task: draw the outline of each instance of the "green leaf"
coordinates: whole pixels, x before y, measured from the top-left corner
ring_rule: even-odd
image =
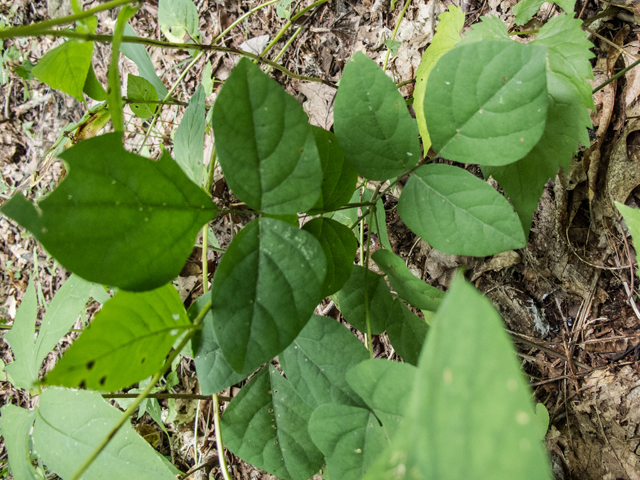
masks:
[[[199,33],[198,28],[199,24],[198,11],[195,4],[190,0],[160,0],[158,6],[158,20],[162,31],[169,41],[180,43],[184,41],[184,36],[187,32],[193,40],[199,37]]]
[[[633,244],[636,249],[640,248],[640,211],[627,206],[619,202],[615,202],[615,206],[623,217],[626,224],[632,237]],[[638,272],[637,270],[637,275],[640,274],[640,266]]]
[[[156,90],[150,82],[142,77],[129,74],[127,78],[127,96],[129,100],[157,101],[158,98]],[[130,103],[130,107],[133,113],[140,118],[146,119],[153,116],[157,108],[157,104],[147,103]]]
[[[292,344],[278,356],[279,361],[287,378],[303,400],[314,409],[325,403],[364,406],[363,402],[347,383],[345,375],[351,367],[369,358],[369,353],[362,343],[342,324],[331,318],[314,315]]]
[[[289,19],[291,14],[291,4],[294,0],[280,0],[277,5],[276,8],[276,12],[279,17],[285,19]]]
[[[70,478],[116,424],[123,412],[113,407],[96,392],[49,388],[40,395],[39,404],[33,432],[33,447],[39,457],[49,469],[63,478]],[[147,442],[137,434],[127,421],[102,452],[88,468],[82,478],[101,480],[108,480],[116,478],[129,478],[139,480],[176,480],[174,476]]]
[[[214,105],[212,124],[216,139],[216,151],[228,184],[238,198],[254,209],[273,214],[290,214],[308,210],[315,204],[321,193],[322,169],[317,147],[307,117],[299,103],[248,59],[244,57],[233,70],[219,94]]]
[[[275,219],[259,218],[249,223],[233,240],[218,266],[212,287],[212,303],[213,321],[218,342],[226,359],[235,371],[247,375],[285,349],[296,337],[308,321],[320,299],[320,294],[326,271],[326,263],[322,248],[319,243],[311,234]]]
[[[381,196],[376,203],[375,217],[367,216],[367,222],[372,224],[370,226],[371,232],[376,234],[381,244],[387,249],[392,250],[389,239],[386,218],[386,213],[382,197]],[[364,202],[368,201],[370,202],[373,196],[374,191],[368,188],[363,189],[362,200]]]
[[[324,298],[340,290],[350,277],[353,264],[358,246],[357,241],[353,233],[349,228],[334,220],[327,218],[320,217],[310,221],[303,226],[303,230],[312,234],[319,242],[323,250],[327,263],[326,275],[323,284],[321,296]]]
[[[322,184],[320,197],[309,213],[316,214],[338,208],[348,203],[354,191],[358,175],[349,162],[345,160],[343,152],[334,134],[319,127],[311,126],[316,143],[322,168]]]
[[[174,155],[176,161],[191,180],[197,185],[202,184],[202,179],[204,166],[203,162],[204,150],[205,124],[205,99],[204,90],[201,85],[193,95],[185,112],[181,122],[175,134],[174,147]]]
[[[455,279],[435,318],[420,359],[414,387],[405,415],[405,419],[390,448],[372,469],[366,480],[399,479],[456,479],[471,477],[480,479],[509,480],[546,480],[552,478],[544,444],[540,441],[539,428],[531,400],[531,392],[521,371],[514,347],[504,329],[504,324],[489,302],[459,275]]]
[[[0,410],[1,414],[0,419],[0,430],[2,434],[9,459],[9,465],[14,479],[19,480],[40,480],[41,478],[28,460],[30,434],[36,413],[36,410],[26,410],[11,404],[6,404]]]
[[[541,29],[537,37],[532,43],[536,45],[542,45],[548,47],[548,59],[550,71],[563,76],[565,81],[571,82],[580,93],[584,106],[595,111],[591,84],[586,79],[594,79],[590,59],[595,56],[590,50],[594,46],[586,39],[586,33],[582,28],[582,22],[563,14],[548,21]]]
[[[368,309],[371,334],[380,334],[385,330],[393,302],[393,298],[383,276],[377,274],[362,266],[354,265],[351,276],[345,285],[337,294],[342,314],[348,323],[362,332],[367,332],[366,306],[368,303]]]
[[[211,61],[207,61],[205,65],[202,75],[202,84],[205,94],[205,98],[212,94],[213,90],[214,82],[214,78],[212,74],[212,68]]]
[[[334,130],[346,157],[360,175],[372,180],[385,180],[403,173],[416,165],[420,158],[420,148],[416,124],[410,115],[403,98],[392,81],[375,62],[361,52],[357,52],[346,65],[335,100],[334,115]]]
[[[429,76],[424,102],[426,121],[434,148],[441,156],[454,161],[487,165],[505,165],[524,157],[540,139],[545,127],[547,108],[546,48],[504,40],[488,40],[459,46],[443,55]]]
[[[507,200],[488,184],[463,169],[443,164],[428,164],[417,169],[404,188],[398,204],[398,213],[407,226],[436,249],[449,254],[477,256],[486,256],[525,246],[526,240],[517,215]]]
[[[157,75],[149,54],[146,49],[142,44],[128,43],[121,43],[120,50],[124,55],[135,63],[138,68],[139,75],[149,81],[154,87],[158,94],[158,98],[163,99],[168,95],[168,90]],[[137,37],[136,33],[128,23],[125,27],[125,35],[130,36]]]
[[[460,33],[464,25],[465,15],[461,9],[453,5],[449,5],[449,11],[444,12],[439,15],[439,22],[436,33],[433,37],[431,44],[425,51],[415,75],[416,79],[414,94],[414,108],[420,134],[422,138],[423,148],[425,156],[431,145],[431,141],[427,127],[425,116],[425,111],[424,100],[428,77],[431,71],[441,57],[455,46],[461,39]]]
[[[389,250],[378,250],[371,256],[381,270],[386,274],[391,285],[398,294],[399,297],[416,307],[424,310],[435,311],[446,293],[426,283],[412,274],[402,259]]]
[[[546,434],[549,427],[550,416],[548,411],[544,404],[537,402],[535,411],[536,413],[536,419],[538,422],[540,439],[544,440]]]
[[[20,194],[16,195],[0,210],[29,230],[64,267],[91,281],[135,291],[148,290],[159,287],[177,276],[192,250],[195,238],[201,226],[216,216],[216,207],[206,194],[191,182],[167,153],[157,162],[124,151],[121,133],[112,133],[86,140],[63,152],[60,156],[69,165],[69,173],[57,189],[35,207]]]
[[[388,323],[386,331],[391,345],[404,361],[412,365],[417,365],[420,353],[429,328],[426,322],[411,312],[400,299],[396,299],[393,306],[394,314],[389,318],[393,319]]]
[[[97,313],[92,323],[71,346],[49,374],[44,379],[44,384],[86,388],[105,391],[116,391],[151,376],[159,370],[172,347],[178,335],[189,329],[191,325],[177,291],[170,283],[155,290],[139,293],[134,293],[121,290]]]
[[[484,40],[499,39],[510,40],[508,30],[504,22],[498,17],[494,15],[490,15],[481,17],[480,22],[473,25],[471,30],[465,32],[465,38],[459,43],[462,45],[479,41]]]
[[[516,163],[502,167],[482,167],[484,177],[492,176],[499,184],[517,212],[526,235],[528,236],[533,216],[539,202],[540,197],[549,178],[554,178],[560,166],[567,170],[573,156],[578,149],[578,142],[589,146],[589,139],[587,129],[591,124],[589,113],[581,101],[580,94],[572,83],[563,76],[550,71],[548,75],[549,98],[550,98],[547,122],[544,134],[540,141],[526,157]]]
[[[355,224],[358,218],[358,207],[352,207],[354,208],[343,209],[332,212],[326,215],[327,217],[337,221],[342,224],[350,228]],[[356,203],[360,202],[360,191],[359,189],[352,192],[352,196],[347,203]],[[354,234],[359,238],[359,228],[357,225],[354,229]]]
[[[288,381],[279,374],[273,365],[267,365],[249,382],[231,402],[224,412],[221,424],[223,437],[227,448],[243,460],[284,480],[306,480],[317,472],[324,463],[324,458],[312,441],[307,430],[307,424],[312,410],[299,396]]]
[[[83,101],[83,90],[88,73],[91,66],[91,59],[93,51],[93,42],[80,42],[69,40],[50,51],[38,62],[38,65],[31,71],[37,79],[55,89],[60,90],[73,96],[80,101]]]
[[[388,440],[392,439],[400,424],[414,384],[417,368],[410,364],[390,361],[386,359],[370,359],[356,365],[348,371],[346,377],[349,384],[374,412],[378,420],[383,424]]]
[[[93,99],[97,101],[102,101],[106,100],[107,96],[106,92],[104,88],[97,78],[94,70],[92,66],[90,65],[83,89],[83,92]]]
[[[191,342],[195,366],[201,393],[205,395],[211,395],[219,392],[242,381],[247,376],[238,374],[231,367],[223,355],[217,340],[213,323],[213,315],[211,309],[204,317],[201,330],[196,331]],[[198,298],[190,307],[187,312],[191,321],[195,318],[204,306],[210,299],[210,295],[206,294]]]
[[[386,433],[373,412],[363,408],[345,405],[325,404],[314,410],[309,423],[309,432],[314,442],[326,458],[328,478],[332,479],[349,480],[359,480],[371,468],[378,457],[382,454],[389,443]]]
[[[513,9],[513,13],[515,14],[515,23],[518,25],[524,25],[537,13],[542,5],[547,0],[523,0],[518,2]],[[555,0],[555,3],[559,6],[566,12],[573,15],[575,0]]]
[[[388,40],[385,40],[385,45],[388,49],[391,57],[393,57],[397,55],[401,42],[394,40],[390,39],[386,39]]]
[[[14,386],[25,389],[31,388],[33,383],[38,377],[38,366],[35,362],[35,354],[33,348],[38,305],[37,302],[34,281],[30,280],[20,305],[17,311],[11,330],[5,333],[3,337],[9,345],[15,358],[15,361],[6,365],[4,369],[9,376],[9,380]]]

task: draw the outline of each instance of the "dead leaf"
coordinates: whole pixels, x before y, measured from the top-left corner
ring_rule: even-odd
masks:
[[[336,90],[326,85],[315,82],[311,83],[301,83],[296,86],[297,90],[303,94],[308,99],[302,104],[303,108],[309,117],[309,123],[320,127],[329,130],[333,124],[333,103]]]

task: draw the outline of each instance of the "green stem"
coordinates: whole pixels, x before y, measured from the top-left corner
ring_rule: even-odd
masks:
[[[262,4],[257,6],[250,10],[246,13],[241,16],[226,29],[212,41],[213,44],[217,43],[222,40],[223,37],[232,30],[232,29],[243,21],[252,14],[257,11],[269,5],[279,2],[281,0],[271,0]]]
[[[395,40],[396,35],[400,24],[407,10],[411,0],[407,0],[398,18],[393,32],[390,40]],[[387,49],[385,60],[383,66],[383,71],[386,71],[387,66],[390,54],[390,49]]]
[[[207,400],[212,399],[210,395],[187,394],[165,393],[152,393],[148,394],[146,398],[165,399],[179,399],[202,400]],[[139,394],[119,393],[121,394],[102,394],[102,397],[106,399],[116,399],[121,398],[125,399],[130,398],[137,398]],[[224,397],[220,396],[219,399],[227,402],[231,401],[231,397]]]
[[[124,5],[137,3],[138,4],[143,3],[138,0],[113,0],[83,12],[60,18],[48,20],[25,26],[21,26],[1,31],[0,32],[0,40],[18,37],[42,35],[42,31],[50,29],[53,27],[70,24],[83,19],[88,18],[99,12],[116,8]]]
[[[592,94],[594,94],[623,75],[630,70],[640,64],[640,59],[639,59],[610,78],[609,79],[592,90]]]
[[[160,100],[146,100],[132,99],[125,97],[121,98],[125,103],[130,104],[136,103],[137,104],[148,104],[165,105],[169,105],[188,106],[189,103],[175,100],[168,101]]]
[[[139,394],[131,405],[127,408],[118,421],[108,434],[79,468],[69,480],[78,480],[105,448],[142,402],[150,393],[162,376],[170,367],[173,361],[198,329],[192,327],[187,333],[179,345],[171,354],[157,373],[152,378],[143,391]],[[209,301],[199,313],[197,317],[193,320],[193,327],[197,327],[211,308],[211,301]]]
[[[511,36],[526,35],[530,35],[539,33],[539,30],[530,30],[528,31],[517,31],[509,32],[508,34]]]
[[[253,53],[233,48],[223,47],[207,44],[174,43],[151,39],[147,39],[138,37],[124,36],[121,42],[155,46],[160,48],[173,49],[207,51],[214,51],[233,54],[246,57],[271,66],[275,69],[292,78],[305,81],[322,83],[335,89],[338,89],[336,85],[324,79],[295,74],[281,65]],[[40,35],[50,35],[56,37],[64,37],[105,43],[109,43],[113,41],[113,37],[109,35],[101,35],[81,33],[69,30],[51,30],[40,32]]]
[[[304,25],[301,25],[294,33],[289,39],[274,59],[275,62],[279,61],[282,56],[286,50],[293,42],[297,37],[304,27]],[[270,65],[265,71],[265,73],[269,73],[272,67]]]

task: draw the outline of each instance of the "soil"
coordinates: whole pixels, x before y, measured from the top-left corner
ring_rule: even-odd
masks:
[[[597,107],[591,145],[585,146],[567,172],[562,171],[545,186],[526,248],[486,258],[461,257],[439,253],[408,230],[395,211],[399,190],[384,198],[390,244],[420,279],[445,290],[458,267],[465,266],[467,278],[494,303],[519,349],[523,369],[530,381],[536,400],[546,405],[551,419],[546,440],[556,479],[640,479],[640,312],[637,299],[636,257],[627,228],[615,213],[614,200],[637,208],[640,204],[640,101],[640,74],[634,69],[593,96]],[[47,162],[45,157],[65,126],[78,122],[86,109],[81,103],[34,80],[24,80],[10,69],[27,61],[34,63],[61,40],[29,38],[3,42],[5,50],[13,52],[5,65],[7,79],[0,87],[0,161],[2,202],[19,190],[35,200],[51,191],[65,173],[61,162]],[[299,74],[338,81],[346,62],[355,51],[363,51],[382,64],[386,53],[384,42],[394,30],[402,6],[379,0],[335,0],[312,10],[287,31],[272,53],[272,59],[299,26],[300,32],[277,62]],[[0,217],[0,316],[5,330],[10,326],[30,278],[38,276],[40,298],[47,303],[69,275],[24,230],[5,217]],[[212,431],[211,401],[176,403],[179,420],[168,426],[170,438],[146,414],[137,421],[138,431],[155,439],[156,449],[172,457],[176,466],[185,472],[194,466],[193,437],[195,421],[199,434],[199,465],[205,465],[193,478],[220,478]],[[595,86],[632,62],[640,47],[640,13],[631,1],[618,0],[621,8],[592,24]],[[398,30],[399,50],[387,69],[396,82],[411,80],[434,33],[437,15],[451,2],[413,0]],[[304,106],[312,124],[331,128],[334,90],[324,84],[300,82],[273,71],[272,75]],[[208,43],[257,2],[230,0],[197,0],[203,43]],[[224,37],[224,45],[238,48],[245,42],[266,35],[273,40],[284,24],[273,5],[258,11]],[[200,83],[206,62],[211,62],[214,77],[223,83],[238,59],[218,52],[200,59],[177,86],[174,96],[187,101]],[[55,6],[42,1],[0,0],[0,14],[7,24],[20,25],[48,19]],[[468,28],[483,15],[497,15],[513,30],[513,0],[461,0]],[[172,150],[172,133],[185,111],[181,106],[165,107],[144,153],[156,159],[162,146]],[[175,283],[188,307],[202,292],[201,251],[197,246]],[[154,64],[165,85],[173,85],[191,57],[187,51],[151,52]],[[139,36],[162,37],[157,21],[157,1],[146,1],[131,24]],[[219,218],[209,225],[223,249],[250,217],[232,214]],[[185,357],[179,364],[177,393],[198,393],[193,362]],[[37,400],[3,380],[0,384],[0,404],[12,403],[28,408]],[[273,477],[226,453],[234,479],[265,479]],[[218,170],[214,179],[213,197],[221,207],[236,207],[237,201]],[[137,152],[147,125],[127,111],[127,145]],[[105,82],[110,46],[97,44],[93,63],[98,79]],[[587,0],[576,2],[576,14],[587,20],[605,9],[607,5]],[[558,7],[547,3],[524,30],[532,29],[558,13]],[[65,337],[45,361],[42,373],[50,369],[73,338]],[[384,335],[374,339],[376,356],[387,357],[393,352]],[[99,15],[98,33],[109,33],[116,15],[106,12]],[[339,312],[326,299],[318,310],[339,319]],[[120,74],[137,73],[136,65],[123,57]],[[0,357],[6,364],[13,360],[7,343],[0,342]],[[221,255],[209,251],[208,270],[213,273]],[[408,99],[413,93],[411,82],[400,90]],[[219,87],[217,83],[206,105],[212,105]],[[0,462],[6,463],[7,453],[1,443]],[[88,306],[89,320],[99,306]],[[238,385],[221,394],[234,396]],[[207,152],[211,151],[213,139],[207,135]],[[380,248],[375,233],[372,250]],[[160,401],[166,416],[169,403]]]

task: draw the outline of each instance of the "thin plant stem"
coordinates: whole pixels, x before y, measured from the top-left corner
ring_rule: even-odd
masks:
[[[148,394],[146,398],[165,399],[177,399],[200,400],[210,400],[212,396],[208,395],[190,394],[168,393],[152,393]],[[139,394],[119,393],[114,394],[102,394],[102,397],[106,399],[116,399],[121,398],[125,399],[132,398],[137,398]],[[220,396],[219,400],[228,402],[231,401],[231,397],[226,397]]]
[[[216,46],[211,44],[205,44],[175,43],[158,40],[129,36],[124,36],[121,42],[155,46],[161,48],[170,49],[206,51],[214,51],[239,55],[264,63],[271,66],[275,69],[292,78],[304,81],[323,83],[337,90],[337,85],[324,79],[295,74],[281,65],[277,63],[250,52],[233,48]],[[56,37],[64,37],[106,43],[111,43],[114,38],[110,35],[104,35],[88,34],[77,32],[70,30],[50,30],[41,32],[40,35],[50,35]]]
[[[223,475],[224,480],[231,480],[227,469],[226,460],[224,456],[224,448],[222,442],[221,430],[220,425],[219,401],[217,394],[212,395],[214,414],[214,427],[216,442],[216,446],[218,454],[219,465]]]
[[[64,17],[43,21],[30,25],[11,28],[6,30],[0,31],[0,40],[28,36],[36,36],[41,35],[42,30],[47,30],[57,26],[67,25],[90,17],[99,12],[112,9],[129,4],[143,4],[138,0],[112,0],[96,7],[79,13]]]
[[[283,47],[276,57],[275,56],[274,61],[279,61],[282,56],[287,49],[293,42],[304,28],[304,25],[301,25],[294,33]],[[270,65],[265,71],[265,73],[269,73],[272,67]]]
[[[252,14],[261,9],[269,5],[279,2],[281,0],[271,0],[255,7],[247,12],[241,16],[235,21],[226,29],[215,38],[212,43],[215,44],[221,41],[223,37],[239,24]]]
[[[609,84],[616,80],[630,70],[640,64],[640,60],[638,60],[633,63],[616,74],[592,90],[592,94],[594,94]]]
[[[395,38],[401,22],[407,10],[411,0],[407,0],[399,16],[397,21],[393,32],[390,40],[395,40]],[[385,60],[383,66],[383,71],[386,71],[391,49],[387,49]]]
[[[140,392],[134,401],[124,412],[116,424],[98,446],[94,450],[69,480],[78,480],[107,446],[117,433],[154,387],[166,371],[170,368],[173,361],[178,355],[197,330],[197,328],[191,328],[177,347],[166,360],[160,370],[155,374],[142,392]],[[211,302],[209,301],[200,312],[193,322],[193,327],[197,327],[211,308]]]

